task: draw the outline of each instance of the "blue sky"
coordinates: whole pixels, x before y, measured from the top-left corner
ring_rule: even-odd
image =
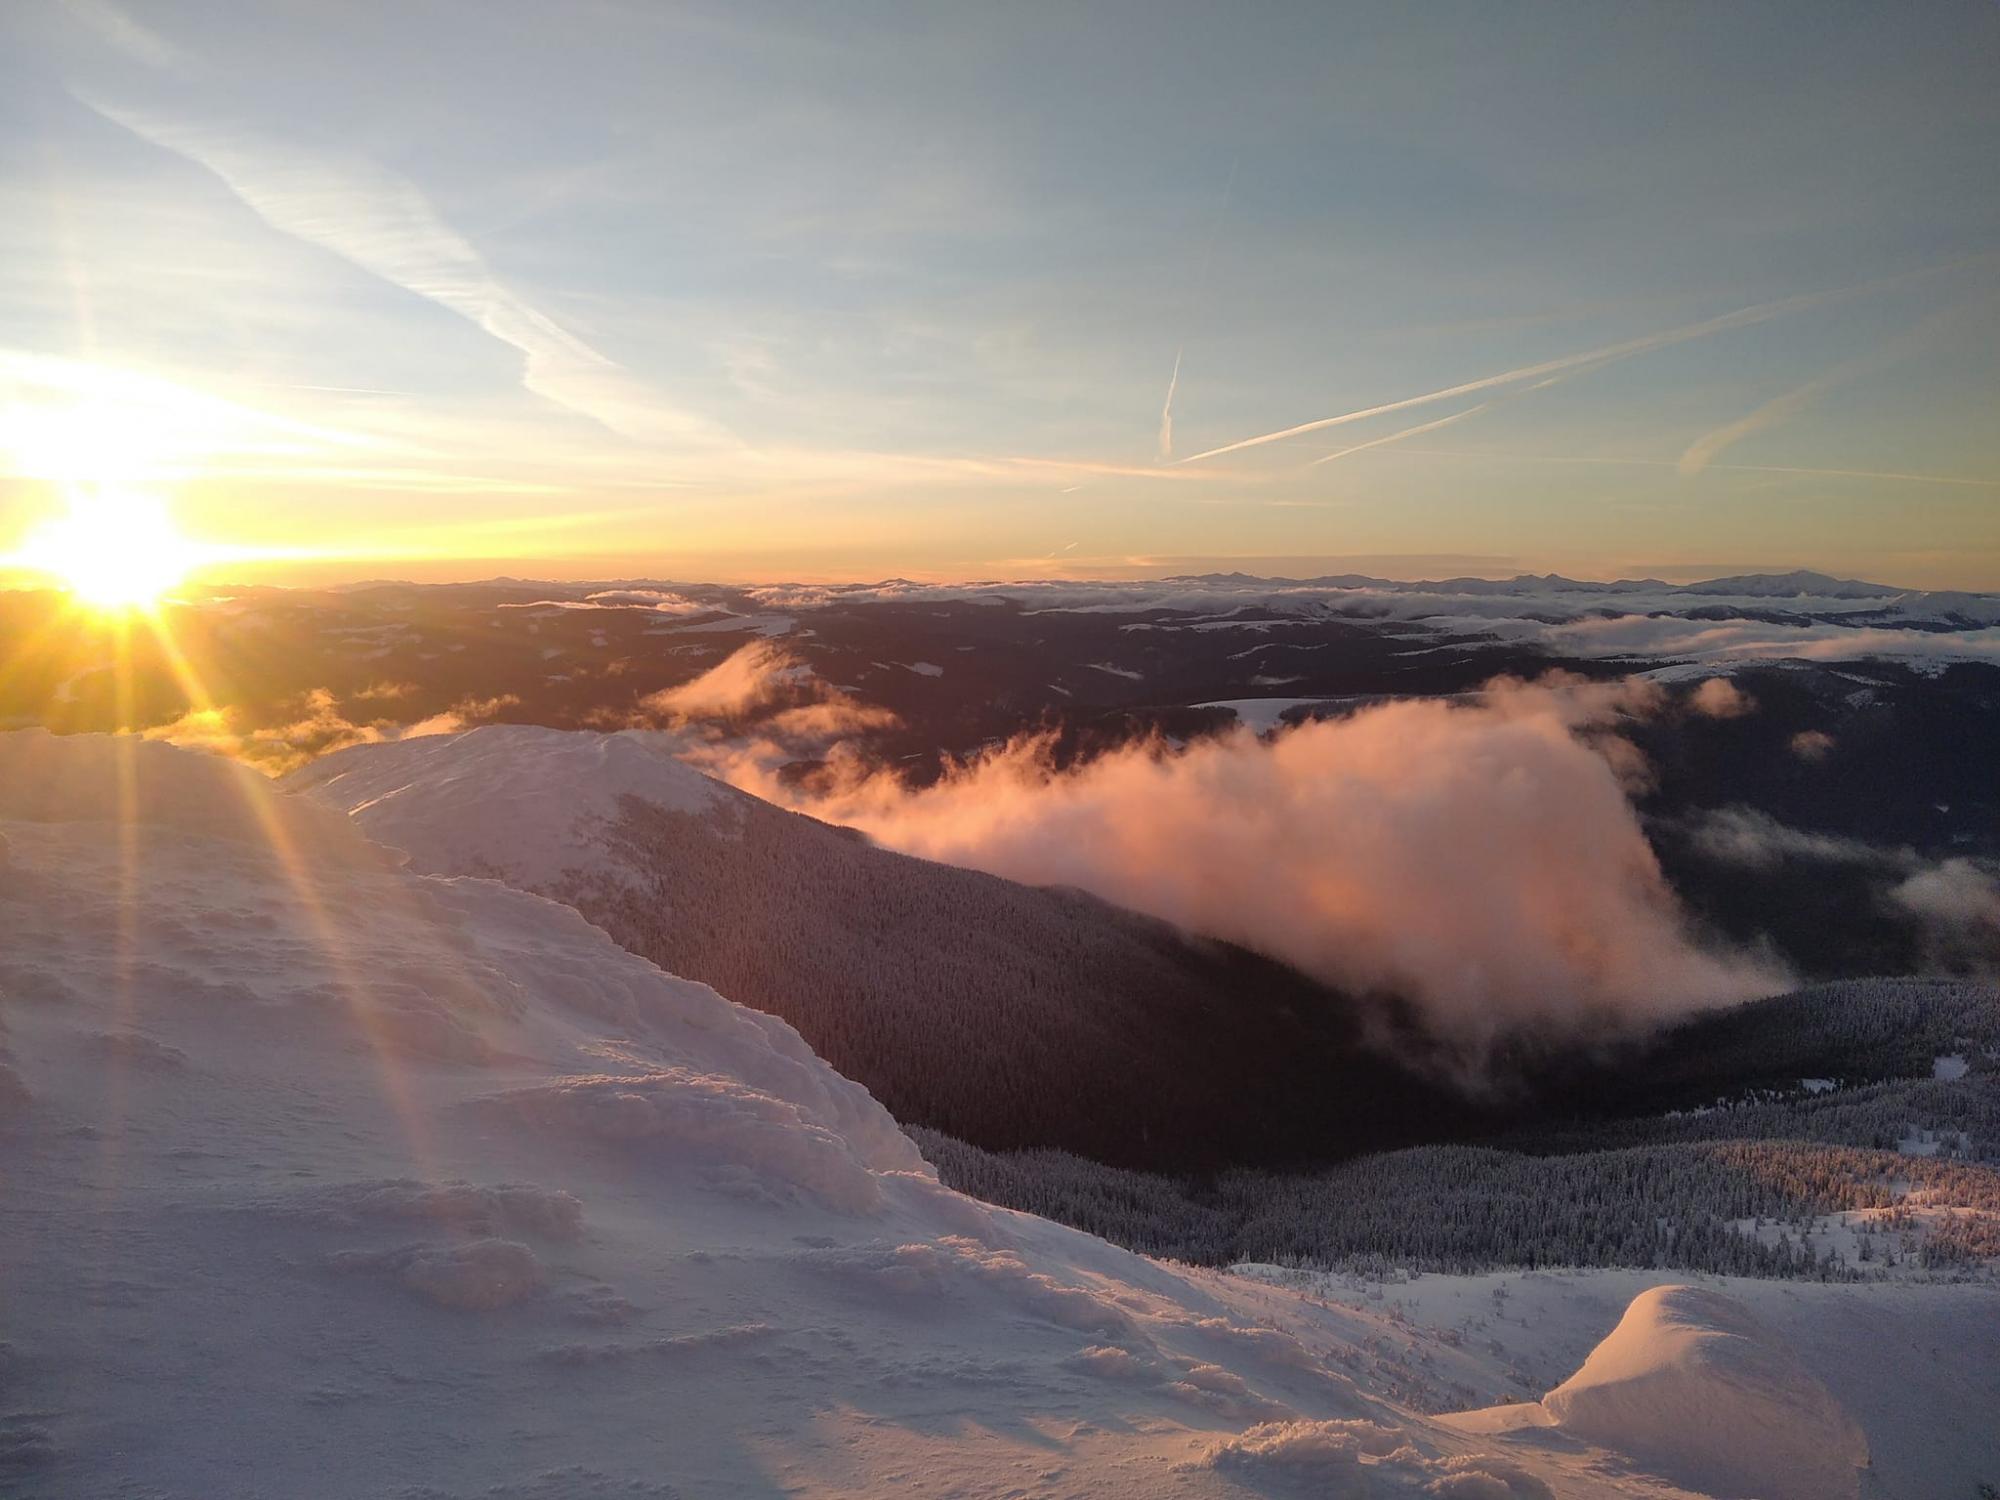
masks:
[[[594,3],[251,4],[21,0],[7,9],[0,78],[0,549],[86,483],[145,486],[166,496],[182,526],[287,576],[533,571],[759,577],[978,576],[1367,565],[1385,572],[1686,572],[1797,564],[1939,585],[2000,586],[2000,10],[1990,5],[953,6]],[[1205,451],[1386,405],[1394,409],[1201,459]]]

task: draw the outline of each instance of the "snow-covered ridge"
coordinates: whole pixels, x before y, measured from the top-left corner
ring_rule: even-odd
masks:
[[[814,1057],[788,1027],[630,957],[565,907],[487,881],[422,877],[397,867],[342,820],[218,759],[133,740],[0,734],[0,974],[8,1192],[0,1216],[10,1304],[0,1477],[21,1493],[258,1496],[874,1493],[896,1472],[938,1495],[980,1492],[1032,1459],[1054,1493],[1101,1493],[1111,1471],[1137,1465],[1136,1493],[1190,1491],[1171,1466],[1257,1417],[1412,1422],[1326,1366],[1297,1336],[1263,1327],[1226,1279],[1176,1274],[1082,1236],[946,1192],[877,1104]],[[1440,1432],[1431,1457],[1479,1447]]]
[[[707,814],[743,797],[676,759],[676,744],[669,734],[634,729],[610,734],[580,733],[527,725],[489,725],[456,734],[357,747],[325,757],[294,772],[285,785],[351,817],[366,833],[393,827],[396,846],[411,854],[419,870],[429,873],[483,868],[532,890],[553,887],[568,871],[603,872],[605,847],[595,831],[618,815],[620,798],[631,796],[669,811]]]
[[[0,1232],[9,1295],[0,1488],[25,1495],[566,1497],[600,1495],[1119,1495],[1217,1500],[1313,1487],[1347,1497],[1684,1497],[1691,1493],[1588,1444],[1556,1451],[1442,1424],[1400,1403],[1385,1359],[1408,1335],[1388,1314],[1334,1308],[1267,1282],[1169,1267],[943,1189],[876,1102],[813,1056],[790,1028],[629,956],[567,908],[486,880],[422,877],[387,857],[346,821],[214,758],[132,739],[0,734],[0,1140],[9,1169]]]
[[[732,1005],[706,986],[675,978],[613,947],[568,907],[482,881],[422,880],[395,868],[402,862],[343,819],[225,760],[123,736],[55,736],[31,729],[0,735],[0,822],[7,826],[7,896],[52,919],[11,925],[0,975],[38,974],[43,988],[117,998],[135,1022],[152,1006],[165,1027],[214,1025],[214,1015],[173,1009],[176,990],[264,1007],[263,1016],[338,1022],[343,1007],[359,1040],[388,1054],[482,1064],[538,1062],[577,1067],[576,1086],[623,1074],[641,1091],[660,1069],[727,1078],[783,1105],[804,1129],[833,1132],[866,1168],[925,1171],[913,1147],[866,1092],[826,1068],[784,1022]],[[629,1036],[619,1065],[573,1031],[618,1028]]]

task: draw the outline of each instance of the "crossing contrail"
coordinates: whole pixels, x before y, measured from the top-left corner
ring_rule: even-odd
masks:
[[[1410,427],[1329,453],[1311,461],[1308,467],[1315,467],[1362,451],[1387,445],[1445,427],[1490,408],[1494,402],[1482,402],[1473,406],[1431,421]]]
[[[1177,460],[1178,465],[1190,464],[1346,424],[1539,377],[1563,374],[1591,364],[1608,363],[1720,332],[1757,324],[1817,305],[1849,297],[1910,276],[1897,276],[1858,286],[1804,294],[1748,306],[1698,322],[1518,368],[1441,389],[1292,426],[1229,443]],[[1910,273],[1919,276],[1933,272]]]

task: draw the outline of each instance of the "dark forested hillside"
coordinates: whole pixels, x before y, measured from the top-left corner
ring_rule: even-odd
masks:
[[[1506,1266],[1619,1265],[1750,1275],[1844,1277],[1884,1273],[1958,1275],[2000,1256],[2000,992],[1988,983],[1899,979],[1829,985],[1700,1017],[1609,1058],[1542,1058],[1527,1119],[1476,1144],[1442,1144],[1371,1154],[1305,1171],[1235,1170],[1201,1177],[1121,1171],[1059,1151],[991,1153],[930,1131],[917,1135],[946,1182],[986,1198],[1062,1220],[1145,1252],[1207,1263],[1254,1260],[1325,1267],[1470,1271]]]
[[[1327,1159],[1489,1127],[1513,1118],[1398,1060],[1424,1045],[1388,1008],[1352,1001],[1275,962],[1227,945],[1201,940],[1073,890],[1035,888],[882,850],[844,831],[743,798],[724,811],[691,815],[629,798],[608,837],[620,877],[579,878],[559,892],[633,952],[791,1022],[835,1068],[867,1085],[899,1118],[996,1149],[1057,1145],[1107,1162],[1182,1170]],[[1397,1051],[1370,1042],[1394,1034]]]
[[[1843,1277],[1901,1265],[1948,1275],[2000,1255],[2000,1170],[1992,1165],[1821,1141],[1725,1138],[1589,1149],[1579,1136],[1568,1151],[1547,1155],[1482,1146],[1433,1146],[1369,1155],[1315,1172],[1234,1171],[1205,1180],[1118,1170],[1062,1152],[989,1153],[937,1133],[917,1131],[917,1140],[947,1183],[977,1196],[1065,1222],[1146,1253],[1208,1264],[1255,1261],[1316,1267],[1470,1272],[1500,1267],[1585,1266],[1661,1267],[1733,1275]],[[1824,1216],[1876,1210],[1858,1231],[1860,1263],[1813,1243]]]
[[[1522,1057],[1518,1064],[1549,1105],[1540,1112],[1545,1120],[1639,1115],[1744,1102],[1755,1095],[1792,1099],[1808,1092],[1807,1078],[1850,1086],[1931,1078],[1940,1057],[1961,1056],[1968,1068],[1983,1069],[2000,1051],[2000,986],[1989,980],[1892,977],[1827,983],[1688,1018],[1648,1038],[1602,1053]]]

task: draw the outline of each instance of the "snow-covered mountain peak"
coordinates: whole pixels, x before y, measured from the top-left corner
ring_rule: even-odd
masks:
[[[484,726],[455,734],[360,746],[325,757],[293,773],[284,784],[352,817],[362,829],[409,854],[418,869],[429,872],[483,869],[530,889],[551,888],[569,871],[599,872],[604,862],[600,827],[619,816],[621,798],[631,797],[668,812],[714,813],[743,796],[676,759],[677,743],[670,734],[638,730],[604,733],[509,724]]]

